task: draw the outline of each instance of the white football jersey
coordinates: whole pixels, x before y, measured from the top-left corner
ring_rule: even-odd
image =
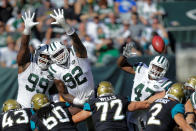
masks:
[[[158,80],[150,80],[148,76],[148,66],[143,63],[140,62],[135,68],[135,74],[133,88],[132,87],[131,101],[141,101],[145,100],[156,93],[159,92],[166,90],[171,86],[172,82],[166,78],[164,77]]]
[[[31,106],[31,98],[37,93],[44,93],[48,95],[48,91],[49,89],[53,84],[53,80],[47,71],[43,71],[40,69],[35,61],[36,60],[33,60],[25,71],[19,74],[18,75],[18,88],[17,101],[25,108],[30,108]]]
[[[49,68],[49,70],[48,70],[51,75],[53,75],[54,79],[57,79],[63,81],[69,93],[70,94],[80,99],[86,98],[93,94],[94,92],[94,82],[93,77],[88,59],[86,58],[78,58],[75,53],[73,48],[74,47],[70,48],[69,59],[69,65],[68,67],[62,66],[56,64],[52,64]]]
[[[164,77],[164,78],[157,80],[150,80],[148,77],[148,66],[141,62],[137,64],[138,65],[134,67],[135,71],[134,82],[132,90],[131,99],[131,101],[142,101],[147,99],[151,96],[158,92],[165,91],[163,90],[168,90],[168,89],[172,84],[172,82],[168,79]],[[132,112],[131,111],[130,121],[135,124],[140,128],[141,126],[139,121],[142,120],[145,122],[147,118],[146,115],[147,110],[140,110]]]

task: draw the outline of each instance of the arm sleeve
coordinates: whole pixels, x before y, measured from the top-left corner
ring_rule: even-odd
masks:
[[[83,110],[87,111],[91,111],[91,108],[89,103],[84,103],[84,105]]]
[[[31,120],[30,122],[31,128],[32,131],[34,131],[36,128],[35,122]]]
[[[184,114],[185,112],[184,105],[182,104],[177,104],[172,108],[171,113],[172,117],[174,120],[174,116],[179,113]]]
[[[69,102],[65,102],[65,105],[66,107],[70,107],[70,103]]]
[[[38,128],[36,125],[36,118],[34,114],[32,117],[31,115],[30,124],[31,130],[34,131],[35,129],[39,129]]]

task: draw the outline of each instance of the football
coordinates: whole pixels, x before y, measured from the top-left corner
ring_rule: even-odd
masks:
[[[160,36],[156,35],[152,38],[152,45],[156,52],[157,50],[158,53],[162,53],[164,51],[165,45],[163,40]]]

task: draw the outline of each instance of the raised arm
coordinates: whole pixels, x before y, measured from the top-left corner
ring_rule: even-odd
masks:
[[[25,28],[23,32],[21,43],[21,44],[17,57],[18,69],[18,73],[20,73],[24,71],[28,66],[30,62],[30,52],[28,42],[29,44],[31,29],[32,27],[38,24],[38,22],[33,22],[33,20],[35,13],[33,13],[32,17],[31,15],[30,10],[27,14],[25,11],[25,16],[22,16],[23,22],[24,20]]]
[[[61,25],[64,29],[67,35],[71,36],[70,37],[73,41],[73,46],[76,53],[76,56],[80,58],[87,58],[87,52],[85,47],[82,43],[80,39],[74,29],[68,24],[66,22],[64,18],[64,13],[62,8],[62,10],[58,9],[58,11],[56,10],[54,10],[54,15],[52,14],[49,15],[57,21],[50,23],[53,24],[57,24]]]
[[[130,43],[126,44],[126,45],[123,49],[123,55],[122,55],[118,58],[117,63],[118,67],[127,72],[131,74],[135,74],[135,69],[134,71],[133,65],[129,64],[127,60],[127,58],[133,55],[133,53],[131,51],[132,47],[133,47],[131,43]]]
[[[122,55],[122,56],[119,57],[117,61],[117,64],[119,68],[131,74],[135,74],[135,72],[132,65],[128,63],[127,58],[126,57]]]

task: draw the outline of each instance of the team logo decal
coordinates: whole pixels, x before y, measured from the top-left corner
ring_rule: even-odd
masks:
[[[47,78],[51,80],[55,78],[51,75],[47,75]]]
[[[156,85],[152,86],[156,89],[158,89],[160,87]]]
[[[72,64],[75,64],[75,60],[74,61],[73,59]]]

